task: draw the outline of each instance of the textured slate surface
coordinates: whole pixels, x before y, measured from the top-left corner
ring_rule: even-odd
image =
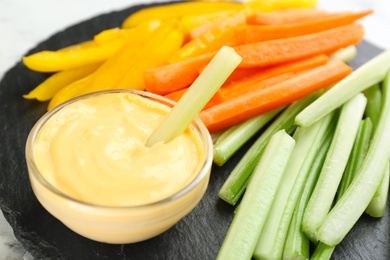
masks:
[[[247,148],[249,144],[245,147],[223,167],[213,166],[213,172],[207,192],[204,198],[194,211],[165,233],[155,238],[140,243],[123,245],[111,245],[95,242],[84,238],[71,231],[48,213],[43,208],[36,199],[30,187],[24,155],[24,149],[27,136],[34,123],[45,113],[47,104],[22,99],[22,94],[26,93],[49,75],[28,71],[20,62],[6,73],[0,84],[0,137],[2,141],[0,145],[0,206],[6,218],[13,228],[17,239],[38,259],[197,259],[214,259],[218,251],[233,215],[233,208],[218,199],[217,193],[224,180]],[[390,259],[389,234],[389,211],[388,207],[384,218],[378,220],[363,216],[345,240],[335,250],[333,259]],[[91,38],[95,34],[104,29],[119,26],[126,16],[145,6],[134,6],[122,11],[102,15],[71,27],[56,34],[45,40],[29,52],[30,53],[45,49],[56,49]],[[382,51],[366,42],[359,45],[359,55],[351,64],[355,68]]]

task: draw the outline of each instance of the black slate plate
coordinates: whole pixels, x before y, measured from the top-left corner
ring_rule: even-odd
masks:
[[[246,146],[223,167],[214,166],[210,184],[203,200],[192,212],[164,234],[150,240],[134,244],[120,245],[112,245],[95,242],[84,238],[74,233],[53,217],[42,207],[36,199],[30,187],[24,156],[24,149],[27,136],[34,123],[44,114],[47,104],[25,100],[21,97],[49,75],[30,71],[20,62],[6,73],[0,84],[0,122],[1,126],[0,137],[1,142],[0,149],[0,206],[7,220],[11,225],[17,238],[32,255],[38,259],[201,259],[214,259],[219,249],[229,225],[233,217],[233,208],[225,203],[218,199],[217,193],[227,176],[249,145]],[[389,208],[388,204],[385,217],[378,219],[363,216],[355,227],[334,252],[333,259],[390,259],[389,233],[390,229]],[[145,7],[145,5],[131,7],[125,10],[102,15],[71,27],[54,35],[41,43],[28,53],[32,53],[45,49],[56,49],[88,39],[103,29],[117,27],[131,13]],[[365,41],[358,46],[358,57],[350,64],[355,68],[382,51]]]

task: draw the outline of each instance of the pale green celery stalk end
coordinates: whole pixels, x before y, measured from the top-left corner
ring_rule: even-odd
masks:
[[[323,243],[318,243],[314,251],[312,256],[311,256],[310,260],[329,260],[331,257],[335,248],[334,246],[329,246]]]
[[[303,218],[302,227],[304,231],[312,240],[317,238],[316,232],[330,210],[335,197],[346,166],[359,128],[366,104],[367,100],[363,94],[359,94],[343,105],[337,124],[333,139],[326,158],[315,187],[307,205]]]
[[[277,115],[282,109],[276,109],[249,119],[241,123],[230,128],[226,131],[220,136],[221,141],[218,141],[214,146],[214,161],[218,166],[222,166],[252,137],[259,131]]]
[[[287,164],[287,162],[294,148],[295,142],[283,129],[273,136],[267,146],[261,159],[255,168],[252,179],[240,204],[240,208],[234,217],[216,259],[228,260],[245,259],[250,259],[252,255],[261,231],[263,227],[273,200],[275,194],[278,188]]]
[[[376,130],[374,133],[373,138],[365,159],[354,180],[344,195],[335,205],[318,230],[318,236],[319,240],[328,245],[338,245],[352,228],[366,209],[379,186],[382,180],[389,162],[390,154],[390,136],[388,132],[390,128],[390,70],[386,75],[383,84],[383,102],[379,122]]]
[[[199,113],[242,60],[242,58],[235,52],[233,48],[224,45],[217,53],[189,88],[179,101],[150,136],[146,143],[149,147],[159,142],[168,142],[184,132]]]
[[[346,102],[360,92],[382,81],[390,67],[390,50],[388,50],[383,52],[367,62],[336,84],[315,101],[306,108],[296,117],[295,122],[298,126],[306,127],[310,125]]]
[[[384,216],[389,192],[390,172],[389,167],[390,166],[386,167],[385,174],[383,178],[382,182],[378,189],[367,208],[365,212],[369,215],[373,217],[379,218]]]
[[[352,60],[356,57],[357,53],[357,48],[353,45],[343,48],[329,55],[329,60],[331,61],[335,60],[339,60],[344,62],[348,62]]]

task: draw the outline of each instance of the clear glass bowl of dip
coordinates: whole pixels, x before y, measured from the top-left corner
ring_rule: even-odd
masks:
[[[131,93],[166,105],[173,106],[175,102],[160,96],[142,91],[128,90],[115,90],[103,91],[85,95],[68,101],[46,113],[35,125],[30,132],[26,145],[26,158],[31,186],[36,197],[45,209],[73,231],[83,236],[96,241],[115,244],[133,243],[149,239],[162,233],[174,225],[196,207],[203,196],[208,186],[213,156],[212,142],[209,132],[202,122],[196,118],[191,126],[192,130],[199,137],[205,156],[199,171],[189,184],[174,194],[161,200],[144,205],[130,206],[103,206],[81,201],[61,191],[42,175],[37,166],[34,156],[34,147],[40,131],[47,121],[68,105],[82,99],[92,98],[97,95],[103,95],[113,93]]]

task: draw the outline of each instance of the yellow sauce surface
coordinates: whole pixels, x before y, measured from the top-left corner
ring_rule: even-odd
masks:
[[[39,134],[34,149],[34,155],[37,167],[48,182],[64,193],[76,199],[90,204],[106,206],[132,206],[152,203],[168,197],[172,195],[190,183],[201,168],[204,160],[204,153],[199,137],[190,129],[169,143],[159,143],[151,147],[146,147],[145,143],[149,136],[169,111],[165,106],[130,93],[111,93],[77,101],[65,107],[46,122]]]

